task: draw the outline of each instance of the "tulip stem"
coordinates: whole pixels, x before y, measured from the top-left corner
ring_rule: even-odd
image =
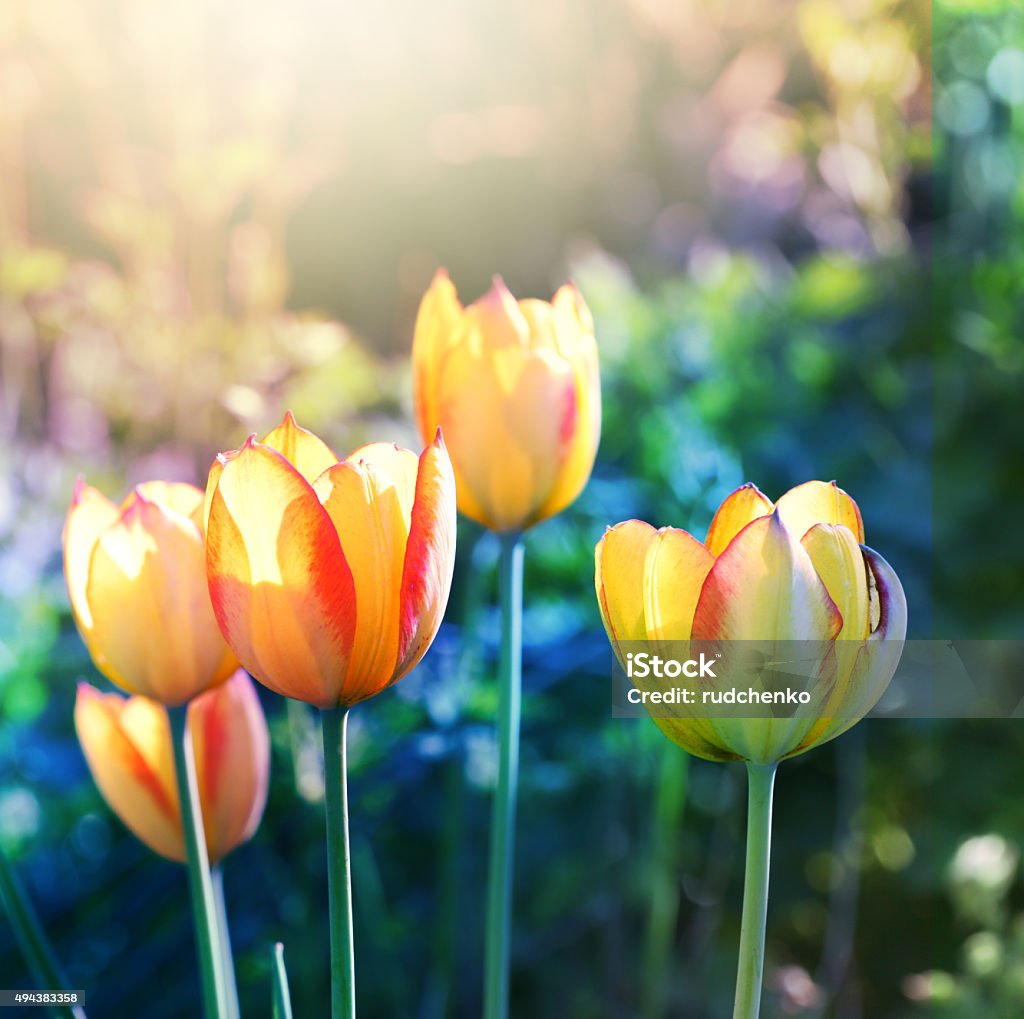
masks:
[[[330,928],[331,990],[331,1019],[354,1019],[356,1013],[350,846],[348,816],[347,761],[347,728],[348,708],[340,708],[321,710],[324,754],[325,797]]]
[[[747,765],[749,790],[746,864],[737,983],[733,1019],[758,1019],[763,979],[770,862],[773,797],[777,764],[756,764],[751,762]]]
[[[507,1019],[508,1012],[511,915],[521,702],[521,677],[524,545],[520,533],[501,534],[500,578],[501,626],[501,647],[499,669],[498,742],[498,774],[492,814],[486,921],[485,954],[484,1019]]]
[[[173,747],[175,770],[186,853],[195,930],[201,975],[205,1014],[208,1019],[227,1019],[227,998],[222,965],[220,961],[221,945],[216,906],[203,823],[192,742],[187,727],[187,706],[168,708]]]
[[[240,1012],[237,985],[224,887],[224,879],[222,866],[218,864],[211,867],[211,876],[216,910],[219,935],[220,959],[225,987],[227,1015],[229,1019],[240,1019]]]

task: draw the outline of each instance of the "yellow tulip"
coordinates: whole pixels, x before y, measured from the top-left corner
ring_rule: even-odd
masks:
[[[186,859],[167,708],[145,697],[102,693],[84,682],[78,686],[74,724],[94,781],[110,807],[142,842],[164,857],[183,863]],[[214,863],[252,836],[260,822],[266,801],[269,770],[269,734],[254,684],[240,669],[228,681],[194,699],[188,706],[188,727],[195,756],[197,780],[209,857]]]
[[[365,445],[341,461],[318,437],[298,426],[289,411],[281,425],[259,442],[252,436],[240,450],[219,455],[211,470],[207,490],[207,567],[213,608],[226,640],[248,671],[272,690],[323,708],[350,706],[376,694],[408,673],[426,652],[440,624],[451,586],[455,549],[455,485],[450,461],[439,432],[420,456],[386,442]]]
[[[737,489],[719,506],[704,544],[685,531],[667,526],[659,530],[635,519],[610,527],[597,545],[595,582],[603,623],[620,659],[631,641],[822,641],[830,685],[813,714],[782,718],[654,717],[655,721],[670,738],[689,752],[712,760],[745,759],[762,765],[798,754],[845,731],[874,706],[896,669],[906,632],[907,608],[901,582],[887,562],[865,545],[862,518],[854,500],[834,483],[812,481],[790,490],[774,505],[752,484]]]
[[[448,276],[440,270],[422,301],[416,322],[413,348],[414,398],[417,420],[425,442],[440,425],[450,450],[456,478],[459,510],[495,532],[521,531],[559,512],[575,500],[590,476],[599,440],[601,409],[597,346],[590,312],[574,285],[563,286],[550,301],[515,299],[498,276],[486,296],[464,309]]]
[[[222,638],[212,608],[207,587],[202,523],[203,491],[192,485],[154,481],[139,485],[119,507],[91,487],[79,481],[64,527],[64,568],[71,606],[79,629],[97,667],[111,681],[129,693],[142,695],[175,707],[226,679],[239,665]]]

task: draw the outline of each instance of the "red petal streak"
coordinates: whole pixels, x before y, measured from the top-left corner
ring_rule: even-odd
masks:
[[[418,662],[436,634],[448,600],[454,566],[456,527],[456,502],[454,473],[439,427],[434,441],[420,455],[410,529],[404,560],[401,591],[398,665],[393,682],[405,674]]]

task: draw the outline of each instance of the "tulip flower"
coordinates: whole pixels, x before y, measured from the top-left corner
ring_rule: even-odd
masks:
[[[896,667],[906,631],[907,613],[904,592],[894,571],[880,555],[863,545],[863,525],[855,501],[835,485],[812,481],[788,491],[774,506],[754,485],[744,485],[729,496],[717,511],[704,544],[683,530],[667,527],[657,530],[642,521],[630,520],[609,529],[596,549],[596,588],[604,625],[619,654],[628,641],[779,641],[837,643],[829,671],[831,686],[810,713],[794,719],[654,718],[667,735],[690,753],[714,760],[743,759],[765,764],[798,754],[846,730],[873,707],[885,689]]]
[[[116,693],[104,693],[83,682],[78,687],[75,709],[75,724],[81,746],[97,786],[111,808],[143,843],[171,861],[186,862],[186,850],[174,768],[174,758],[167,710],[157,702],[141,696],[124,697]],[[193,746],[206,842],[210,860],[216,862],[252,836],[259,824],[266,801],[269,767],[269,733],[254,685],[244,671],[238,669],[228,681],[194,699],[188,707],[188,728]]]
[[[240,450],[220,455],[211,470],[207,492],[207,568],[214,611],[226,640],[247,670],[272,690],[323,708],[349,707],[376,694],[408,673],[426,652],[440,625],[452,581],[455,544],[455,492],[451,464],[439,433],[420,457],[387,442],[364,445],[342,461],[317,437],[298,426],[289,411],[281,425],[258,443],[253,435]]]
[[[436,635],[448,599],[454,566],[456,509],[455,479],[440,430],[419,457],[394,445],[373,442],[341,461],[317,436],[299,427],[289,411],[281,425],[258,442],[252,436],[240,450],[220,455],[211,469],[206,496],[208,578],[214,610],[224,636],[245,667],[270,689],[320,707],[324,741],[333,1017],[350,1019],[355,1013],[347,785],[347,720],[349,708],[397,682],[416,665]]]
[[[731,680],[729,647],[752,641],[811,642],[820,649],[820,686],[814,712],[778,718],[653,717],[663,732],[683,749],[710,760],[746,760],[749,778],[747,865],[734,1019],[758,1019],[763,968],[774,778],[778,762],[835,737],[865,715],[883,694],[899,661],[907,625],[907,604],[898,576],[882,557],[865,545],[862,517],[854,500],[836,485],[813,481],[791,489],[773,505],[753,484],[739,487],[718,507],[704,544],[683,530],[630,520],[609,529],[595,548],[595,585],[604,627],[621,660],[632,641],[711,642],[722,650],[724,672],[716,678]]]
[[[71,605],[78,628],[97,667],[105,676],[128,693],[139,694],[169,705],[179,705],[228,678],[238,665],[220,633],[207,590],[202,518],[203,492],[192,485],[152,481],[139,485],[119,507],[93,488],[79,480],[64,528],[64,569]]]
[[[561,511],[575,500],[589,479],[599,440],[601,413],[597,349],[591,315],[575,285],[564,285],[550,301],[515,299],[498,276],[487,295],[464,309],[448,276],[440,269],[422,301],[416,322],[413,349],[414,398],[417,420],[425,442],[440,425],[452,457],[461,512],[495,532],[521,531]]]

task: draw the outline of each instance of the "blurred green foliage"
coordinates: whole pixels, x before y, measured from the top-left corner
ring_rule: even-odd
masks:
[[[513,986],[514,1016],[701,1019],[729,1013],[737,937],[744,783],[735,769],[687,761],[650,726],[609,718],[608,653],[592,596],[593,546],[605,526],[632,515],[703,531],[722,496],[748,478],[774,496],[807,477],[837,478],[862,504],[869,538],[903,577],[916,636],[1020,637],[1024,543],[1011,523],[1024,494],[1019,413],[1024,217],[1024,18],[1013,3],[803,0],[799,4],[634,0],[594,8],[583,1],[372,6],[341,19],[324,4],[97,3],[37,0],[0,11],[0,751],[0,831],[94,1015],[189,1016],[198,1000],[183,870],[150,855],[112,817],[90,782],[70,727],[75,678],[99,680],[70,622],[60,575],[59,530],[75,472],[115,495],[151,475],[200,479],[215,452],[275,423],[287,405],[342,450],[373,436],[412,444],[406,353],[417,298],[440,260],[469,297],[500,269],[518,292],[542,293],[571,271],[596,314],[606,416],[595,476],[577,505],[528,536],[526,681]],[[1006,1019],[1021,1012],[1022,736],[1009,724],[872,722],[781,772],[765,1017]],[[352,787],[358,983],[364,1017],[477,1015],[489,794],[493,782],[494,540],[463,523],[453,602],[439,640],[415,674],[352,717]],[[266,696],[274,752],[268,813],[256,838],[228,859],[226,877],[245,1015],[267,1014],[270,942],[284,940],[296,1016],[322,1015],[327,965],[320,761],[312,713]],[[0,924],[0,986],[26,980],[7,930]]]

